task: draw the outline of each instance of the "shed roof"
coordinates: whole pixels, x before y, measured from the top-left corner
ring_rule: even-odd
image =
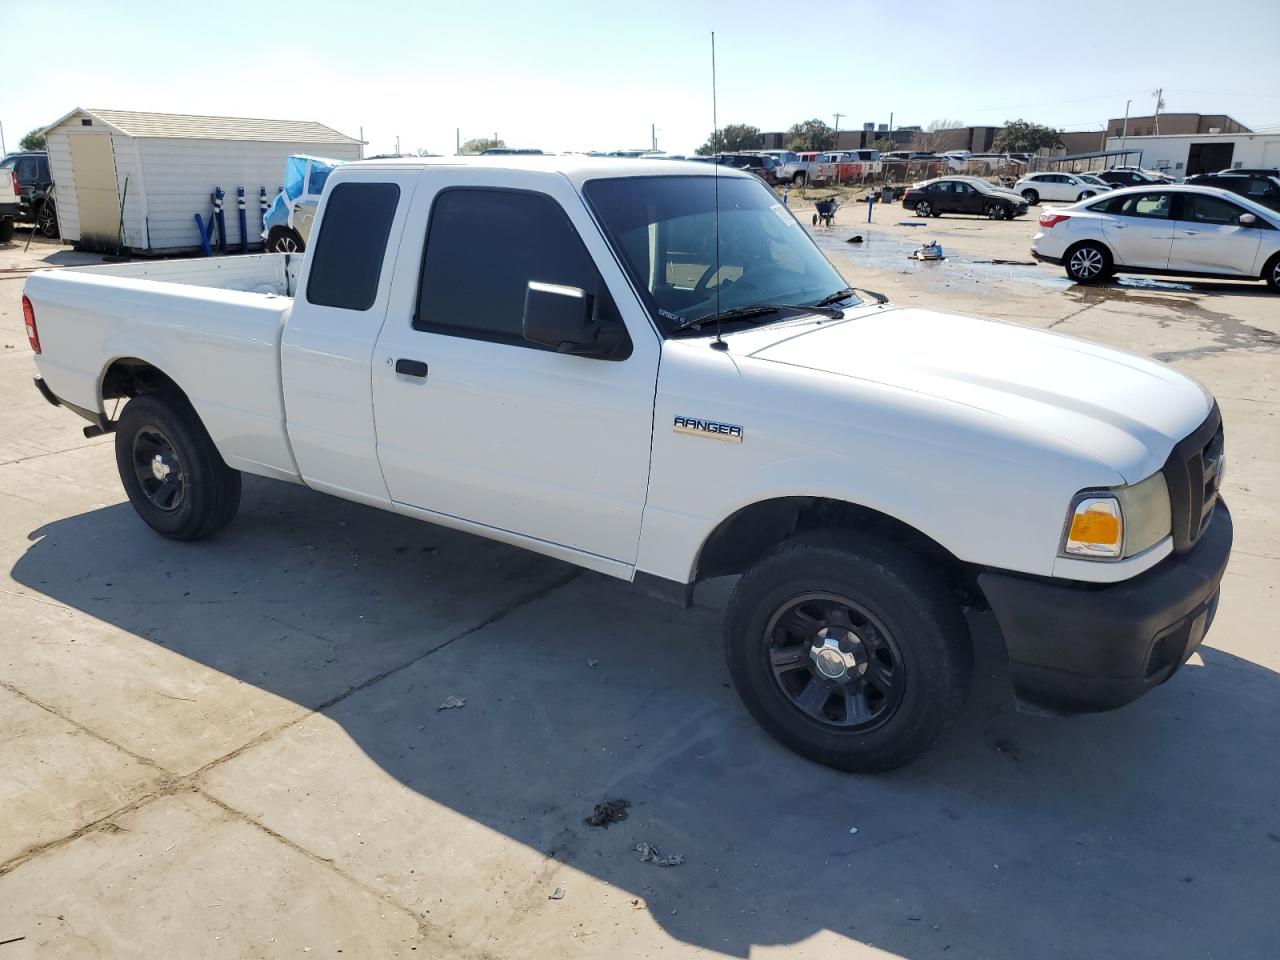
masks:
[[[357,140],[318,122],[171,114],[90,108],[77,108],[46,128],[51,130],[77,115],[89,115],[125,135],[142,138],[260,141],[303,143],[361,143]]]

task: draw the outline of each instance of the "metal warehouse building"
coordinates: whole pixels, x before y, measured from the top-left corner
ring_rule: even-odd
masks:
[[[316,122],[194,116],[76,108],[45,130],[62,238],[81,247],[115,250],[118,245],[130,253],[162,254],[201,249],[194,213],[209,221],[213,188],[220,187],[226,192],[225,215],[229,243],[239,247],[240,237],[235,188],[244,186],[247,197],[247,231],[250,244],[260,242],[259,188],[264,187],[272,199],[281,184],[287,155],[310,154],[345,160],[360,159],[362,142]]]
[[[1125,150],[1141,151],[1141,166],[1179,177],[1234,168],[1280,168],[1280,133],[1266,134],[1236,132],[1232,133],[1132,136],[1123,139]],[[1119,150],[1122,142],[1122,137],[1108,137],[1106,150]]]

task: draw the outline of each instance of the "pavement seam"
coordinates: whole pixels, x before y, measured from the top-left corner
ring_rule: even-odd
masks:
[[[50,456],[73,452],[91,447],[97,447],[109,444],[113,440],[108,439],[95,442],[88,441],[75,447],[43,452],[41,453],[0,462],[0,466],[14,465]]]
[[[137,753],[115,742],[80,722],[61,713],[56,709],[31,696],[7,681],[0,680],[0,688],[5,690],[67,723],[79,731],[121,752],[136,761],[154,769],[166,777],[176,779],[178,776],[153,759]]]
[[[1061,318],[1052,322],[1044,329],[1049,330],[1053,329],[1063,323],[1075,318],[1099,305],[1099,303],[1093,303],[1076,310]]]
[[[234,819],[256,828],[268,837],[310,860],[331,870],[348,883],[380,901],[409,916],[416,925],[420,939],[424,941],[438,940],[442,933],[441,928],[429,923],[418,913],[397,901],[390,895],[369,886],[337,865],[334,859],[320,856],[281,834],[247,813],[231,806],[194,783],[190,783],[190,789]]]

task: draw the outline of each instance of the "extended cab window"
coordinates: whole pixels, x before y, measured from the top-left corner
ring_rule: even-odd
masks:
[[[307,301],[315,305],[358,311],[368,310],[375,301],[389,233],[399,199],[399,187],[393,183],[340,183],[331,193],[321,222],[319,237],[314,248],[308,255],[311,263],[307,289]]]
[[[608,296],[592,260],[573,225],[557,202],[547,195],[511,190],[461,188],[442,191],[434,203],[429,224],[416,314],[412,324],[415,329],[538,348],[522,337],[525,298],[529,281],[583,288],[588,294]]]

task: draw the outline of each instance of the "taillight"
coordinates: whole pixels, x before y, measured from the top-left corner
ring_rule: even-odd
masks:
[[[1053,212],[1045,212],[1040,214],[1039,219],[1039,225],[1050,228],[1059,223],[1070,219],[1069,215]]]
[[[24,295],[22,299],[22,310],[27,334],[30,345],[35,354],[41,354],[41,347],[33,307],[28,297]]]
[[[15,196],[20,196],[20,191],[19,182],[16,174],[16,170],[11,170],[12,185]]]

